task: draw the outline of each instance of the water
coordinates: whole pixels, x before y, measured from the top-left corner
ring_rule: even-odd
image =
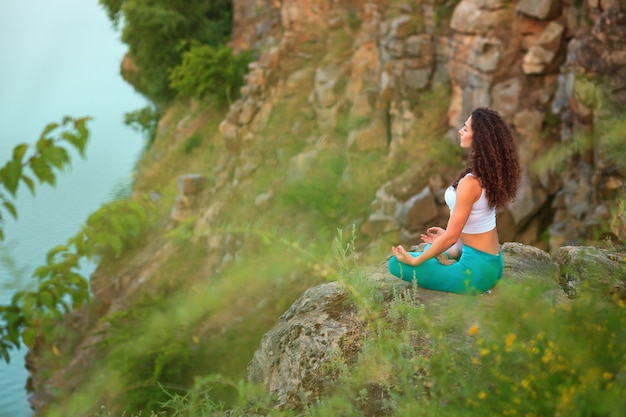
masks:
[[[132,170],[143,145],[141,135],[123,124],[123,113],[146,106],[146,102],[119,76],[119,65],[126,49],[97,0],[22,0],[0,2],[0,167],[8,160],[13,147],[19,143],[35,143],[47,123],[60,121],[65,114],[74,117],[90,116],[94,119],[88,124],[91,134],[85,161],[73,153],[71,169],[58,175],[56,187],[36,186],[36,194],[33,198],[25,187],[19,189],[17,202],[18,220],[14,221],[7,212],[3,212],[5,237],[0,255],[9,255],[14,266],[0,262],[0,303],[6,304],[15,290],[27,284],[34,269],[45,262],[45,253],[55,245],[64,243],[77,232],[90,213],[112,197],[112,193],[123,183],[128,183]],[[25,390],[27,372],[24,367],[24,349],[12,353],[10,365],[0,362],[0,417],[27,417],[32,415]],[[81,272],[88,274],[93,271],[94,265],[86,264]]]

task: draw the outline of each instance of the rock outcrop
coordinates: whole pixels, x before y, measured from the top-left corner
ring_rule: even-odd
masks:
[[[332,366],[327,366],[339,356],[347,363],[351,363],[358,355],[363,338],[368,337],[363,313],[350,298],[350,290],[339,282],[330,282],[309,289],[279,318],[274,328],[265,335],[248,368],[248,378],[253,382],[262,383],[274,400],[274,407],[281,409],[300,409],[308,403],[313,403],[333,388]],[[580,288],[599,292],[606,296],[619,292],[622,299],[626,298],[626,277],[623,272],[622,257],[611,250],[589,247],[563,247],[553,256],[539,249],[518,243],[505,243],[502,248],[505,266],[503,281],[516,281],[530,287],[534,286],[545,289],[545,296],[550,298],[555,305],[568,302],[569,298],[579,295]],[[389,303],[393,295],[411,288],[411,284],[399,280],[387,273],[386,262],[366,269],[360,275],[366,284],[374,286],[380,294],[383,303]],[[423,305],[430,311],[446,311],[446,306],[458,296],[419,288],[412,295],[418,298],[417,304]],[[491,292],[483,297],[498,297],[498,285]],[[371,404],[364,408],[375,409],[377,405]]]
[[[492,106],[501,112],[517,132],[524,171],[518,198],[499,214],[503,240],[520,241],[552,252],[564,245],[579,244],[594,234],[612,234],[601,225],[609,221],[616,192],[624,187],[625,173],[618,170],[593,146],[576,153],[562,171],[532,169],[533,163],[555,145],[572,141],[572,131],[591,131],[605,116],[626,105],[626,23],[626,13],[620,1],[567,2],[560,0],[461,0],[451,11],[449,4],[435,0],[407,3],[357,1],[348,3],[323,0],[305,4],[296,0],[273,2],[262,17],[237,21],[235,45],[242,48],[264,42],[265,49],[258,61],[251,66],[242,98],[235,103],[220,128],[227,147],[242,163],[258,163],[253,154],[246,153],[245,143],[254,141],[278,100],[298,89],[309,89],[309,103],[320,126],[336,127],[338,118],[344,113],[368,122],[353,128],[345,139],[350,152],[365,152],[374,149],[386,151],[390,159],[401,159],[417,127],[415,99],[441,82],[452,85],[448,106],[448,125],[453,132],[476,106]],[[432,224],[444,224],[447,214],[440,197],[442,178],[438,174],[426,180],[416,175],[412,193],[397,193],[392,181],[379,190],[372,203],[372,212],[362,231],[373,236],[381,232],[394,232],[406,244],[415,244],[420,231]],[[307,54],[301,45],[309,43],[329,52],[342,31],[353,37],[351,49],[333,61],[304,69],[287,62]],[[240,15],[251,16],[256,3],[234,0]],[[599,84],[608,86],[607,100],[600,104],[596,99]]]

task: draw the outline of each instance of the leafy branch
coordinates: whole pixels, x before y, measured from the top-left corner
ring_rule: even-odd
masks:
[[[105,204],[90,216],[77,234],[62,245],[53,248],[47,253],[46,264],[37,268],[32,275],[37,280],[33,290],[22,290],[14,293],[8,305],[0,305],[0,358],[9,363],[9,351],[24,344],[33,350],[39,342],[50,340],[55,326],[65,314],[89,302],[90,296],[88,279],[79,273],[81,260],[106,257],[115,258],[132,247],[139,239],[149,223],[147,207],[141,202],[130,200],[122,200]],[[47,125],[29,155],[29,145],[19,144],[14,148],[12,158],[0,170],[0,201],[4,209],[17,219],[17,211],[13,202],[22,183],[34,194],[36,181],[54,186],[56,182],[56,173],[70,164],[70,153],[63,145],[69,144],[84,158],[89,133],[86,127],[87,117],[76,119],[66,116],[60,124],[54,123]],[[5,238],[1,227],[2,215],[0,210],[0,239]]]
[[[67,116],[59,123],[51,123],[46,126],[29,154],[30,145],[22,143],[16,146],[13,150],[12,158],[0,169],[0,217],[0,240],[4,240],[3,217],[3,211],[7,211],[16,219],[18,214],[14,203],[20,184],[24,184],[34,196],[36,179],[40,184],[56,185],[56,171],[63,170],[70,162],[70,155],[68,151],[62,144],[67,144],[76,149],[84,159],[85,151],[89,136],[86,124],[90,117],[74,118]]]
[[[38,282],[34,289],[19,291],[14,294],[9,305],[0,305],[0,357],[9,363],[9,351],[14,348],[19,348],[21,343],[32,349],[38,342],[50,340],[55,325],[67,313],[82,306],[90,300],[88,279],[79,273],[81,259],[117,258],[126,250],[131,249],[138,242],[149,223],[149,208],[140,202],[129,200],[109,202],[90,215],[82,229],[64,245],[59,245],[53,248],[47,253],[46,264],[37,268],[33,274]]]

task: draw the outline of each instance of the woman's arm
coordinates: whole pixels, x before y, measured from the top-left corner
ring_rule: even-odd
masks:
[[[457,190],[457,197],[455,206],[446,228],[441,235],[434,239],[430,247],[417,257],[412,256],[400,245],[392,247],[392,252],[399,261],[413,266],[417,266],[426,261],[437,256],[452,246],[459,240],[464,227],[471,211],[472,205],[481,197],[482,189],[478,180],[472,176],[467,176],[460,181]]]

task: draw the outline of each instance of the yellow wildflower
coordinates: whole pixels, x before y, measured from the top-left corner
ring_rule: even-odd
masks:
[[[543,363],[547,363],[553,360],[555,356],[554,356],[553,352],[549,349],[546,349],[541,359],[541,360]]]
[[[514,342],[516,338],[516,334],[512,333],[510,333],[506,336],[505,340],[505,344],[507,351],[510,351]]]
[[[471,337],[475,336],[478,333],[479,329],[479,328],[477,324],[474,324],[468,329],[467,334]]]
[[[520,383],[522,387],[523,388],[528,391],[530,391],[530,381],[528,379],[524,378]]]

